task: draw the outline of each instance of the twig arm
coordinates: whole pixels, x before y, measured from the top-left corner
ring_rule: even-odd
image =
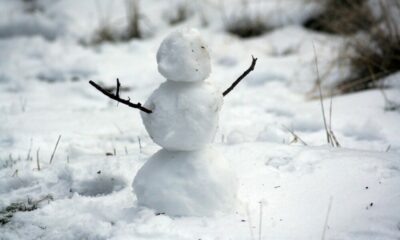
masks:
[[[140,102],[136,103],[134,103],[130,102],[130,100],[129,96],[127,100],[125,99],[120,98],[119,93],[120,83],[118,78],[117,80],[117,88],[116,93],[115,95],[104,89],[97,84],[95,82],[90,80],[89,83],[99,91],[110,98],[116,101],[126,105],[130,107],[135,108],[147,113],[152,113],[152,111],[142,106]]]
[[[254,70],[257,60],[258,59],[253,57],[255,56],[252,56],[252,62],[249,68],[240,76],[232,83],[232,85],[223,92],[223,96],[225,96],[230,92],[238,85],[240,81],[246,77],[250,72]]]

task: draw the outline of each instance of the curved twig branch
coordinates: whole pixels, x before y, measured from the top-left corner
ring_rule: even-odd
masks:
[[[243,79],[252,71],[253,71],[257,61],[257,58],[254,58],[254,56],[252,56],[252,62],[250,66],[237,80],[232,83],[232,85],[223,92],[223,96],[225,96],[236,87],[237,84]]]
[[[115,95],[104,89],[97,84],[95,82],[90,80],[89,83],[99,91],[103,93],[103,94],[116,101],[126,105],[130,107],[138,109],[149,114],[153,112],[152,111],[142,106],[140,102],[136,103],[137,104],[130,102],[129,96],[127,100],[125,99],[120,98],[119,94],[120,84],[119,79],[117,79],[117,86],[116,93]]]

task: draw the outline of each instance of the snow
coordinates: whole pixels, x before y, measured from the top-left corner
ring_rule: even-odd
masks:
[[[141,112],[142,119],[147,131],[154,142],[168,150],[177,150],[186,151],[202,149],[213,141],[218,127],[219,115],[223,101],[222,93],[214,86],[208,82],[177,82],[168,80],[160,85],[151,95],[144,105],[144,106],[153,111],[151,114]]]
[[[180,82],[197,82],[205,80],[209,76],[211,71],[210,58],[207,46],[202,39],[197,29],[188,29],[174,32],[170,34],[163,40],[157,53],[158,71],[168,80]]]
[[[206,148],[198,151],[185,151],[173,152],[162,149],[153,155],[138,172],[133,183],[133,188],[138,200],[138,204],[149,207],[160,213],[164,213],[170,216],[211,216],[221,212],[229,213],[235,210],[237,194],[237,181],[235,176],[228,161],[214,149],[210,148]]]
[[[0,39],[0,212],[13,203],[41,199],[50,193],[54,199],[42,201],[35,211],[17,211],[6,225],[0,225],[0,239],[204,239],[255,239],[300,240],[321,239],[325,228],[325,240],[395,240],[400,238],[400,112],[384,110],[388,106],[382,91],[391,102],[400,103],[399,73],[388,77],[388,87],[332,97],[331,127],[342,147],[334,148],[327,145],[319,99],[308,99],[306,94],[313,88],[316,77],[314,61],[313,44],[316,48],[321,74],[329,76],[323,87],[329,86],[349,72],[344,60],[342,69],[333,64],[339,48],[343,42],[342,38],[308,31],[298,25],[285,25],[261,36],[248,39],[240,39],[223,31],[220,1],[200,2],[209,26],[204,26],[197,12],[185,22],[170,27],[163,19],[164,13],[172,10],[170,1],[140,1],[145,26],[153,33],[149,38],[117,43],[105,43],[95,46],[84,46],[80,41],[91,38],[98,25],[98,14],[95,2],[71,0],[47,1],[36,34],[26,33],[23,27],[8,35],[9,26],[34,18],[21,10],[22,1],[0,0],[0,29],[5,32]],[[225,98],[213,144],[214,148],[232,167],[238,179],[238,202],[234,210],[205,217],[171,216],[138,204],[137,196],[133,193],[132,182],[138,172],[160,148],[149,136],[138,111],[109,100],[86,82],[92,80],[113,87],[117,76],[126,89],[119,94],[125,98],[129,96],[133,102],[144,102],[165,78],[158,73],[155,55],[162,40],[173,31],[197,27],[208,46],[213,71],[206,82],[185,84],[205,84],[209,81],[223,91],[250,65],[252,55],[258,58],[256,69]],[[123,28],[125,24],[123,1],[100,0],[102,13],[108,12],[111,23]],[[306,142],[307,147],[298,141],[292,143],[293,137],[285,128],[292,130]],[[279,0],[281,9],[290,12],[293,1]],[[49,161],[59,134],[63,135],[51,165]],[[240,1],[225,1],[225,6],[240,9]],[[43,34],[43,30],[55,31],[50,39]],[[264,3],[268,11],[274,12],[274,4]],[[326,98],[324,103],[327,115],[331,99]],[[41,169],[37,169],[37,152]],[[289,23],[295,23],[302,13]],[[292,18],[283,18],[280,23]]]

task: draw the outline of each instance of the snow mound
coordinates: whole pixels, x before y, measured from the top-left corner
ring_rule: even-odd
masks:
[[[143,106],[152,110],[152,114],[141,113],[142,119],[146,129],[153,141],[164,148],[171,150],[188,151],[201,149],[209,143],[213,141],[218,126],[219,114],[223,101],[222,93],[210,83],[204,82],[187,83],[170,81],[166,81],[159,86],[152,94]]]
[[[210,75],[211,69],[210,58],[208,50],[198,31],[193,29],[181,31],[175,31],[166,37],[161,44],[157,54],[158,71],[166,78],[169,80],[183,82],[196,82],[205,80]]]
[[[210,216],[220,212],[228,212],[233,210],[236,204],[237,182],[236,178],[227,161],[217,152],[211,148],[191,152],[173,152],[162,149],[152,156],[139,171],[134,180],[133,184],[133,188],[138,200],[139,205],[147,206],[154,209],[160,213],[164,213],[174,216]]]

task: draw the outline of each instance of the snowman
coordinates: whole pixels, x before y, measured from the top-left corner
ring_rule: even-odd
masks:
[[[171,33],[162,42],[157,53],[158,72],[167,79],[151,95],[144,105],[132,103],[128,100],[120,98],[119,93],[120,82],[117,78],[117,91],[115,95],[103,89],[91,80],[91,84],[104,94],[115,100],[140,110],[143,123],[152,140],[163,148],[147,160],[134,179],[132,186],[139,205],[151,208],[159,213],[163,213],[173,216],[210,216],[220,212],[230,212],[235,208],[238,183],[229,163],[211,144],[218,128],[219,115],[223,102],[223,97],[229,93],[249,72],[253,70],[257,59],[253,58],[252,65],[223,93],[210,82],[206,81],[211,71],[211,66],[208,48],[196,29],[188,29]]]

